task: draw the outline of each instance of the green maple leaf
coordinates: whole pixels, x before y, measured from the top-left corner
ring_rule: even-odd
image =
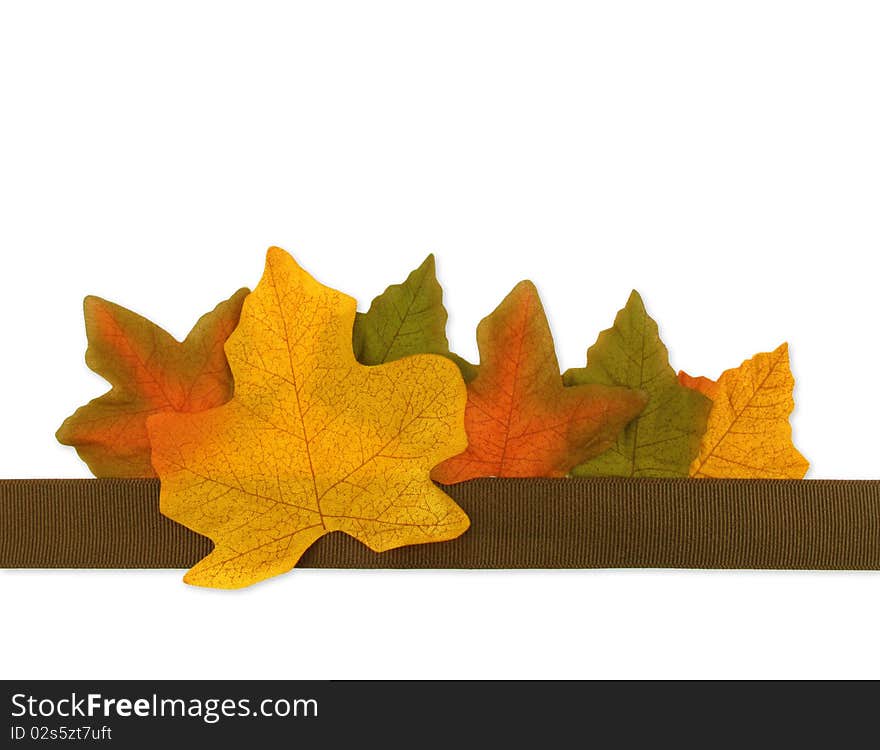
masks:
[[[367,312],[357,314],[353,330],[353,348],[358,362],[367,365],[379,365],[417,354],[435,353],[451,359],[459,366],[465,381],[473,380],[477,367],[450,351],[446,335],[447,313],[442,301],[443,291],[436,277],[434,256],[430,254],[407,278],[403,283],[390,286],[380,295],[373,300]]]
[[[604,453],[576,467],[571,473],[578,476],[687,477],[690,464],[699,451],[700,440],[705,430],[712,401],[701,394],[680,384],[668,360],[668,351],[660,339],[657,324],[648,314],[638,293],[633,291],[625,307],[617,314],[613,327],[600,333],[596,342],[587,352],[587,367],[568,370],[563,377],[566,385],[595,384],[626,386],[647,392],[649,399],[644,411],[624,429],[615,445]]]

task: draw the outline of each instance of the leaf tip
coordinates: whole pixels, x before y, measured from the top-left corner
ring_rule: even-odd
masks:
[[[88,310],[94,307],[99,306],[106,303],[106,300],[96,295],[86,295],[83,300],[83,309]]]
[[[70,438],[68,435],[70,427],[69,424],[71,417],[67,417],[57,429],[54,434],[54,436],[58,443],[67,446],[71,446]]]
[[[529,279],[523,279],[516,284],[513,289],[514,292],[525,293],[536,296],[538,295],[538,291],[534,282]]]
[[[86,323],[87,335],[90,335],[92,325],[96,320],[99,315],[109,315],[121,308],[120,306],[96,295],[87,295],[83,300],[82,306],[84,318]]]
[[[269,247],[266,253],[266,266],[271,267],[287,265],[291,266],[296,269],[302,270],[301,267],[290,253],[279,247],[274,245]]]
[[[229,299],[231,301],[238,302],[236,301],[242,300],[246,297],[251,293],[251,289],[247,287],[240,287],[237,291],[233,293]]]
[[[645,310],[643,299],[638,291],[634,289],[632,289],[627,301],[626,306],[629,307],[636,307]]]
[[[518,282],[511,291],[500,304],[499,308],[504,307],[506,302],[516,308],[530,309],[532,304],[536,303],[542,310],[543,308],[537,286],[530,279],[525,279]]]

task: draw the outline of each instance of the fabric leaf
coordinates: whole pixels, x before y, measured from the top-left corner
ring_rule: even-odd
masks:
[[[793,395],[794,379],[790,369],[787,343],[770,353],[759,353],[736,368],[725,371],[716,382],[703,378],[694,378],[680,372],[681,381],[711,397],[713,401],[706,432],[702,440],[699,454],[690,467],[690,475],[694,477],[802,479],[810,465],[793,444],[789,419],[794,406]]]
[[[691,376],[684,371],[679,371],[678,376],[679,383],[684,386],[701,393],[713,400],[718,389],[717,382],[702,376]]]
[[[564,383],[570,386],[590,383],[625,386],[646,392],[650,396],[644,411],[624,428],[615,444],[603,453],[575,467],[571,473],[580,476],[613,476],[666,477],[687,476],[690,465],[697,455],[711,405],[709,398],[680,384],[668,360],[668,351],[660,339],[657,324],[647,313],[640,295],[633,290],[625,307],[617,314],[613,327],[600,333],[596,342],[587,352],[587,367],[568,370],[564,375]]]
[[[400,284],[390,286],[374,300],[366,313],[357,313],[353,331],[353,348],[358,361],[366,365],[379,365],[416,354],[435,353],[452,359],[459,367],[466,381],[474,377],[473,365],[450,352],[446,335],[447,313],[442,301],[443,291],[436,277],[434,256],[432,254]]]
[[[453,483],[480,476],[522,477],[563,476],[574,466],[602,452],[614,443],[623,427],[641,411],[647,399],[645,394],[628,388],[594,384],[569,387],[563,385],[549,327],[537,291],[531,282],[525,281],[517,285],[496,310],[480,323],[477,332],[480,362],[476,377],[468,386],[466,424],[469,444],[466,451],[435,468],[431,476],[440,483]]]
[[[74,447],[96,477],[154,477],[146,421],[150,415],[166,411],[195,412],[221,405],[232,397],[233,381],[222,346],[238,323],[242,302],[250,290],[241,289],[199,320],[184,341],[180,342],[148,320],[122,307],[95,296],[88,296],[83,303],[88,347],[86,353],[86,364],[113,385],[111,390],[80,408],[63,423],[55,435],[60,442]]]
[[[159,414],[148,420],[154,462],[161,479],[160,509],[165,515],[214,540],[215,549],[189,571],[184,579],[191,584],[227,588],[242,587],[291,569],[314,541],[331,531],[344,531],[378,552],[405,545],[454,539],[470,525],[464,512],[429,480],[430,468],[465,447],[464,414],[466,387],[455,365],[441,355],[416,355],[370,368],[357,362],[352,351],[352,331],[356,309],[355,300],[315,281],[284,251],[274,247],[268,252],[264,277],[244,304],[240,324],[225,346],[235,380],[235,395],[225,406],[197,414]]]

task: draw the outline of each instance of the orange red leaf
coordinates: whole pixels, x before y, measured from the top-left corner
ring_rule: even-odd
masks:
[[[111,390],[80,408],[63,423],[55,435],[61,443],[73,446],[97,477],[154,477],[146,421],[150,415],[165,412],[197,412],[220,405],[232,396],[233,382],[223,346],[238,322],[243,301],[249,290],[241,289],[200,319],[182,343],[145,318],[99,297],[88,296],[83,303],[88,347],[86,353],[86,364],[111,384]]]
[[[516,286],[495,311],[480,323],[477,332],[480,362],[476,377],[469,383],[465,419],[469,447],[463,452],[433,469],[432,477],[440,483],[453,483],[477,477],[550,477],[566,475],[572,467],[600,453],[613,444],[623,427],[643,409],[647,399],[646,393],[626,388],[602,385],[564,386],[555,352],[551,333],[537,291],[531,282],[523,281]]]

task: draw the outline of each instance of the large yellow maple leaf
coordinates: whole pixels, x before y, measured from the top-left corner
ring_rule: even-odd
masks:
[[[454,539],[469,527],[467,515],[428,478],[432,467],[466,448],[464,421],[466,387],[455,364],[440,355],[416,355],[375,367],[356,362],[351,343],[356,304],[352,298],[318,283],[282,249],[270,248],[262,281],[244,302],[240,323],[224,346],[234,378],[234,397],[226,405],[196,414],[158,414],[148,420],[154,466],[161,480],[160,509],[166,516],[214,540],[215,549],[188,572],[183,580],[198,585],[235,589],[290,570],[311,544],[330,531],[344,531],[378,552],[401,546]]]

